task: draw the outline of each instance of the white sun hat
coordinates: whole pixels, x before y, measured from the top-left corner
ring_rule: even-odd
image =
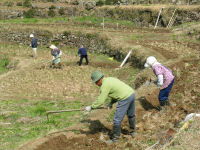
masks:
[[[158,62],[157,61],[155,57],[153,56],[149,56],[146,60],[146,62],[144,66],[144,67],[148,68],[146,67],[152,67],[154,63]]]
[[[51,45],[50,47],[51,49],[55,49],[58,48],[54,45]]]
[[[30,38],[33,38],[35,36],[32,34],[30,34]]]

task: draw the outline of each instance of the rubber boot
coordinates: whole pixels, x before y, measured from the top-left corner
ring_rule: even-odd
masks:
[[[110,145],[114,143],[118,142],[120,136],[121,130],[121,126],[119,125],[114,125],[113,128],[113,136],[111,140],[107,140],[106,143],[106,144]]]
[[[128,118],[129,122],[130,130],[130,135],[133,137],[131,138],[135,138],[135,134],[136,136],[135,131],[135,118],[133,116],[132,118]]]
[[[166,105],[169,106],[170,106],[170,100],[168,98],[166,101]]]
[[[159,109],[159,111],[164,111],[166,108],[165,109],[166,105],[166,100],[162,101],[158,101],[160,102],[160,106],[158,107]]]

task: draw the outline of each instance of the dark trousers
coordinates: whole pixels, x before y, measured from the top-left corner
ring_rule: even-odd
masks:
[[[126,114],[127,114],[129,121],[130,128],[134,130],[135,126],[135,94],[132,94],[131,96],[124,100],[122,100],[118,101],[118,104],[116,108],[116,112],[114,118],[114,125],[119,125],[117,126],[121,125],[121,123]]]
[[[85,57],[86,63],[87,66],[89,62],[88,63],[88,59],[87,55],[81,55],[80,57],[79,66],[83,65],[82,64],[83,57],[84,59]]]
[[[170,82],[169,86],[164,89],[160,90],[159,95],[158,97],[159,101],[166,101],[168,99],[169,95],[170,92],[174,83],[174,78],[171,83]]]

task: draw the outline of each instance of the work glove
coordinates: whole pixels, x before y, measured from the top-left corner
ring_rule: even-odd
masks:
[[[85,111],[90,112],[92,108],[90,107],[92,106],[87,106],[86,108],[85,106]]]
[[[31,43],[29,46],[32,47]]]

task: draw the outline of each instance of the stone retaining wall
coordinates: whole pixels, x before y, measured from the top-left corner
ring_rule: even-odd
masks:
[[[54,35],[48,31],[35,31],[34,34],[35,36],[38,40],[38,45],[41,46],[48,46],[52,43],[53,43],[60,46],[59,47],[65,46],[65,45],[79,48],[81,46],[79,45],[84,45],[88,50],[91,53],[101,53],[113,57],[117,60],[122,61],[128,53],[123,52],[121,48],[114,48],[106,42],[108,40],[105,38],[101,37],[97,34],[92,34],[86,33],[88,34],[78,33],[73,33],[66,31],[64,33],[60,34]],[[0,40],[7,40],[7,41],[16,43],[29,45],[31,40],[28,36],[33,32],[26,30],[28,31],[7,31],[1,30],[0,33]],[[143,68],[143,64],[144,64],[142,57],[138,57],[134,54],[133,54],[128,61],[131,61],[134,66],[139,68]]]

